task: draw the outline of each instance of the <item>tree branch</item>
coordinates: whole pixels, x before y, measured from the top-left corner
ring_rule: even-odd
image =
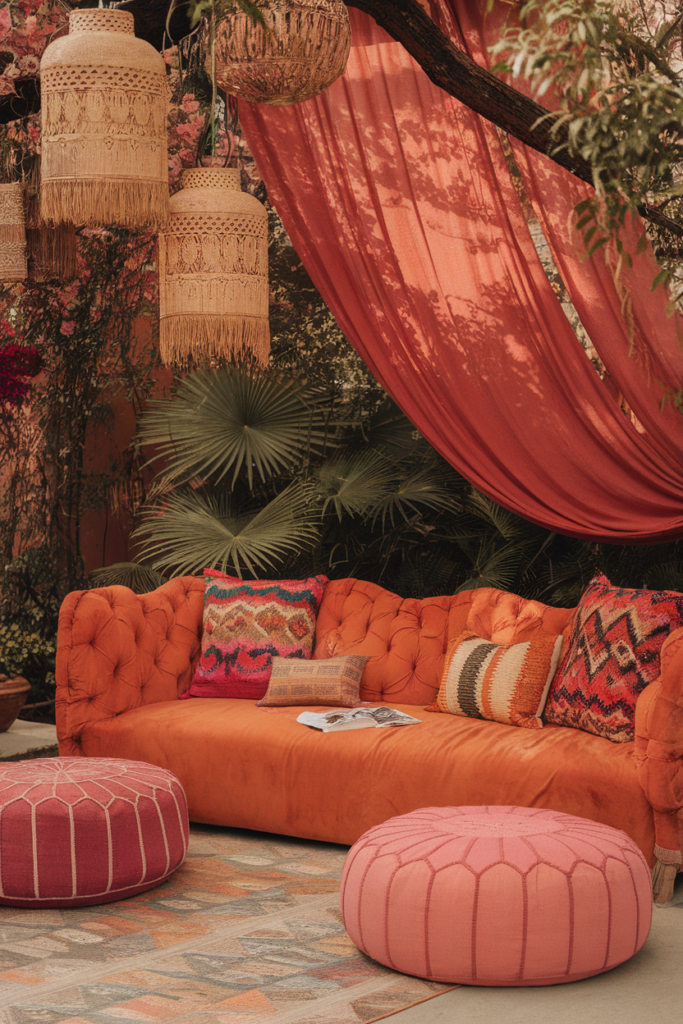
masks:
[[[553,152],[567,140],[561,131],[551,136],[548,110],[499,79],[451,42],[415,0],[346,0],[347,6],[356,8],[371,16],[392,38],[401,43],[434,84],[523,143],[544,154],[582,180],[593,185],[592,167],[580,157],[571,155],[566,149]],[[537,124],[541,118],[547,118],[541,124]]]

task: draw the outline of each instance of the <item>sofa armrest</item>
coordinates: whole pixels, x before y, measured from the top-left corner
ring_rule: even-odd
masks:
[[[671,898],[676,873],[683,868],[683,627],[671,632],[661,649],[661,675],[640,694],[636,707],[635,755],[640,781],[654,812],[657,862],[653,874],[656,901],[663,902]]]
[[[82,754],[81,737],[85,728],[93,722],[113,717],[144,704],[177,699],[188,688],[199,656],[201,637],[204,585],[203,578],[178,577],[150,593],[139,596],[126,587],[114,586],[70,593],[63,602],[59,618],[56,667],[56,716],[60,755],[77,756]]]

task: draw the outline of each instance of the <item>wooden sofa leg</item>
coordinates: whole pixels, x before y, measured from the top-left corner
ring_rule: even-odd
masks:
[[[653,898],[655,902],[661,904],[669,901],[673,898],[675,878],[678,872],[683,866],[683,858],[680,850],[667,850],[656,845],[654,851],[657,859],[652,871]]]

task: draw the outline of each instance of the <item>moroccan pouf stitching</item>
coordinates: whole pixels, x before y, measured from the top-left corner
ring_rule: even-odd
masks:
[[[639,951],[649,934],[652,910],[651,874],[642,852],[624,832],[586,819],[546,809],[499,806],[427,807],[389,820],[367,831],[351,848],[344,866],[341,890],[342,919],[353,942],[368,956],[392,969],[434,981],[487,986],[526,986],[560,984],[607,972]]]
[[[77,757],[37,759],[0,765],[0,904],[29,908],[88,906],[126,899],[160,884],[185,860],[190,835],[186,796],[178,779],[169,771],[144,763],[118,759]]]

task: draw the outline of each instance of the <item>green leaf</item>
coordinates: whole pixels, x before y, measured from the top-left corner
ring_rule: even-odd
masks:
[[[643,253],[647,248],[648,244],[648,240],[646,232],[643,232],[639,238],[635,249],[636,255]]]
[[[327,460],[316,472],[313,485],[316,494],[323,503],[323,515],[331,505],[340,521],[344,513],[351,516],[371,514],[380,503],[390,492],[393,473],[392,465],[386,457],[378,452],[367,450]]]
[[[590,258],[602,245],[606,244],[609,240],[607,236],[602,236],[589,248],[587,254]]]
[[[408,522],[408,513],[418,514],[421,508],[430,508],[436,511],[457,511],[460,506],[452,494],[435,475],[433,470],[421,469],[402,480],[397,481],[391,489],[382,497],[373,510],[371,521],[375,522],[381,515],[382,530],[384,530],[387,515],[393,527],[396,513]]]
[[[117,585],[127,587],[137,594],[144,594],[155,590],[167,581],[164,576],[148,566],[133,562],[122,562],[92,570],[89,575],[97,587],[103,587]]]
[[[663,285],[667,284],[671,276],[670,271],[666,269],[661,269],[657,274],[652,284],[651,290],[654,291],[659,285]]]
[[[134,536],[143,539],[140,548],[142,557],[149,559],[156,570],[167,570],[172,575],[199,574],[207,567],[233,572],[241,578],[244,568],[254,576],[277,570],[277,564],[294,557],[314,543],[318,536],[319,511],[299,484],[292,484],[253,515],[235,516],[230,514],[226,499],[191,491],[172,494],[160,504],[146,509]]]
[[[322,448],[327,443],[325,394],[302,383],[261,373],[249,374],[232,366],[195,373],[180,383],[176,398],[151,401],[143,414],[138,436],[143,445],[158,445],[158,452],[150,462],[162,457],[168,461],[162,475],[169,481],[185,482],[197,477],[220,482],[231,470],[233,486],[241,469],[245,466],[250,489],[255,469],[262,481],[291,468],[309,447]]]
[[[471,577],[458,587],[455,593],[487,587],[503,590],[509,590],[515,579],[522,556],[522,552],[519,545],[512,543],[492,553],[476,574]]]

